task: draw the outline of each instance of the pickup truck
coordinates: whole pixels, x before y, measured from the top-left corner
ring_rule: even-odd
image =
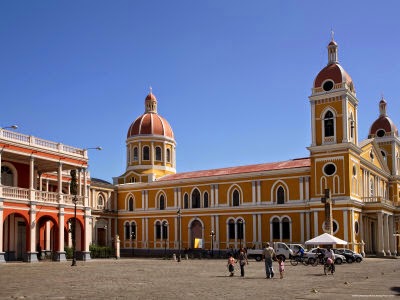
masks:
[[[289,259],[293,255],[293,251],[284,243],[282,242],[275,242],[270,244],[274,249],[277,257],[281,257],[284,262],[286,260],[284,259]],[[261,261],[263,258],[263,249],[248,249],[247,252],[247,257],[249,258],[253,258],[257,261]]]

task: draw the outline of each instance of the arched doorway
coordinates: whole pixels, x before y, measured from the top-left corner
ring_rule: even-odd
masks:
[[[190,229],[191,237],[191,246],[190,246],[192,249],[195,248],[195,239],[202,239],[203,235],[202,226],[201,222],[198,220],[194,220],[191,225]]]
[[[38,260],[45,259],[53,259],[53,253],[57,251],[57,236],[58,238],[57,222],[50,216],[45,215],[39,218],[37,223],[36,240],[36,250],[38,253]]]
[[[5,261],[25,260],[27,256],[27,250],[29,235],[28,221],[23,215],[16,213],[12,213],[6,217],[3,224],[3,241],[1,241],[3,244],[3,250],[5,253]]]

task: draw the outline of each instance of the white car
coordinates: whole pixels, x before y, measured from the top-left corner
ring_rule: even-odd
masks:
[[[306,252],[305,252],[304,256],[308,258],[309,264],[313,264],[317,256],[317,248],[314,248],[310,250]],[[339,254],[335,254],[335,264],[339,265],[346,261],[344,256]],[[319,248],[325,256],[325,251],[327,251],[327,249],[323,248]]]

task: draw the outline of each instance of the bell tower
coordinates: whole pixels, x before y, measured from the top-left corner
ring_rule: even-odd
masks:
[[[311,110],[311,130],[312,140],[311,144],[308,148],[310,152],[312,172],[316,176],[311,176],[311,197],[319,201],[324,194],[326,189],[330,189],[333,197],[350,197],[350,175],[352,168],[348,162],[353,161],[359,170],[359,164],[358,155],[362,152],[358,145],[358,116],[357,111],[358,105],[358,101],[352,79],[349,75],[339,63],[338,54],[338,44],[334,41],[333,34],[327,47],[328,53],[328,64],[319,72],[314,81],[312,89],[312,93],[309,97]]]

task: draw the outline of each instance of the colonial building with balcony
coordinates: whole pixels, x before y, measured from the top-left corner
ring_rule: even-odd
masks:
[[[0,261],[24,260],[30,262],[40,259],[39,255],[48,256],[54,260],[61,261],[66,260],[65,247],[71,247],[71,222],[74,218],[74,208],[76,200],[76,249],[80,259],[90,259],[89,246],[92,236],[90,223],[91,217],[91,210],[88,195],[90,183],[90,176],[87,170],[88,162],[87,150],[77,148],[4,129],[0,129],[0,154],[1,174],[0,197]],[[70,190],[71,177],[70,170],[77,170],[77,195],[71,195]]]

